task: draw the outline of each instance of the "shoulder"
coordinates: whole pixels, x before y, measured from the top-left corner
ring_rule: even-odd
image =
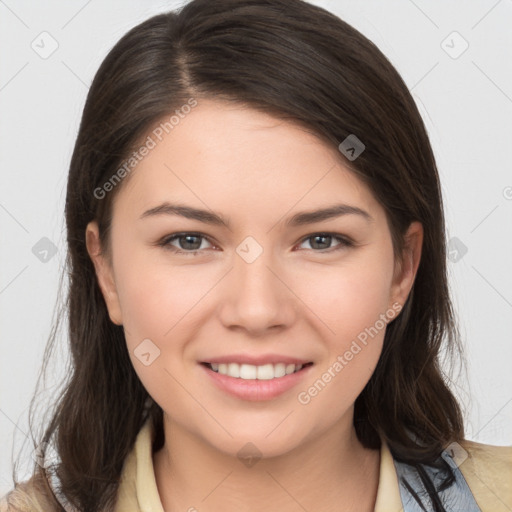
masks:
[[[471,490],[475,499],[483,512],[490,511],[495,512],[512,510],[512,446],[496,446],[464,440],[456,445],[454,459]]]
[[[4,496],[0,498],[0,512],[50,512],[55,509],[54,502],[49,498],[47,488],[41,480],[37,477],[32,478],[24,482],[19,483],[9,492]]]

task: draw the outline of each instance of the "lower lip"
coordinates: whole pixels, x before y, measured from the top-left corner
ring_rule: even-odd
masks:
[[[206,365],[200,363],[200,365],[218,388],[231,395],[244,400],[253,401],[260,401],[269,400],[275,398],[289,390],[299,383],[309,372],[313,365],[309,365],[294,373],[277,378],[266,380],[235,378],[215,372]]]

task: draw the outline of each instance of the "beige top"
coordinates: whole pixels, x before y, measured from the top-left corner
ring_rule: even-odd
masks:
[[[459,467],[482,512],[512,512],[512,446],[501,447],[482,444],[464,440],[461,444],[468,456]],[[157,488],[152,459],[152,443],[154,434],[151,422],[147,421],[139,432],[133,449],[128,456],[123,467],[115,512],[164,512]],[[381,453],[379,482],[374,512],[399,512],[403,510],[400,495],[397,476],[392,457],[386,444],[382,442]],[[0,512],[46,512],[43,500],[33,492],[29,484],[25,482],[19,486],[11,496],[11,501],[17,508],[8,508],[4,502],[0,503]]]

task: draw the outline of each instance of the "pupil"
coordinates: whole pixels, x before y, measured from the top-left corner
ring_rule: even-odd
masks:
[[[318,235],[314,237],[313,238],[314,242],[312,245],[313,248],[318,248],[323,249],[328,247],[329,245],[330,240],[332,237],[330,236]],[[323,244],[324,246],[322,247],[322,243],[320,243],[320,245],[321,247],[315,247],[317,238],[318,239],[322,239],[327,240],[327,242]]]
[[[184,236],[179,240],[186,240],[185,247],[181,244],[183,249],[184,248],[194,250],[198,250],[201,244],[201,243],[196,241],[194,245],[194,241],[190,242],[191,239],[199,239],[199,237],[194,235],[187,235],[189,236]],[[192,244],[194,247],[187,246],[187,244]]]

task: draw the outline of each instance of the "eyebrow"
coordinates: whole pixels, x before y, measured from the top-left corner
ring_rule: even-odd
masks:
[[[175,215],[213,225],[225,227],[231,230],[230,222],[221,215],[212,211],[200,209],[192,207],[165,202],[160,205],[145,211],[140,217],[141,219],[159,215]],[[345,215],[357,215],[363,217],[366,221],[371,222],[375,219],[366,211],[358,207],[345,204],[338,204],[329,207],[312,211],[306,211],[298,213],[294,215],[285,222],[286,227],[296,227],[323,221],[338,217]]]

